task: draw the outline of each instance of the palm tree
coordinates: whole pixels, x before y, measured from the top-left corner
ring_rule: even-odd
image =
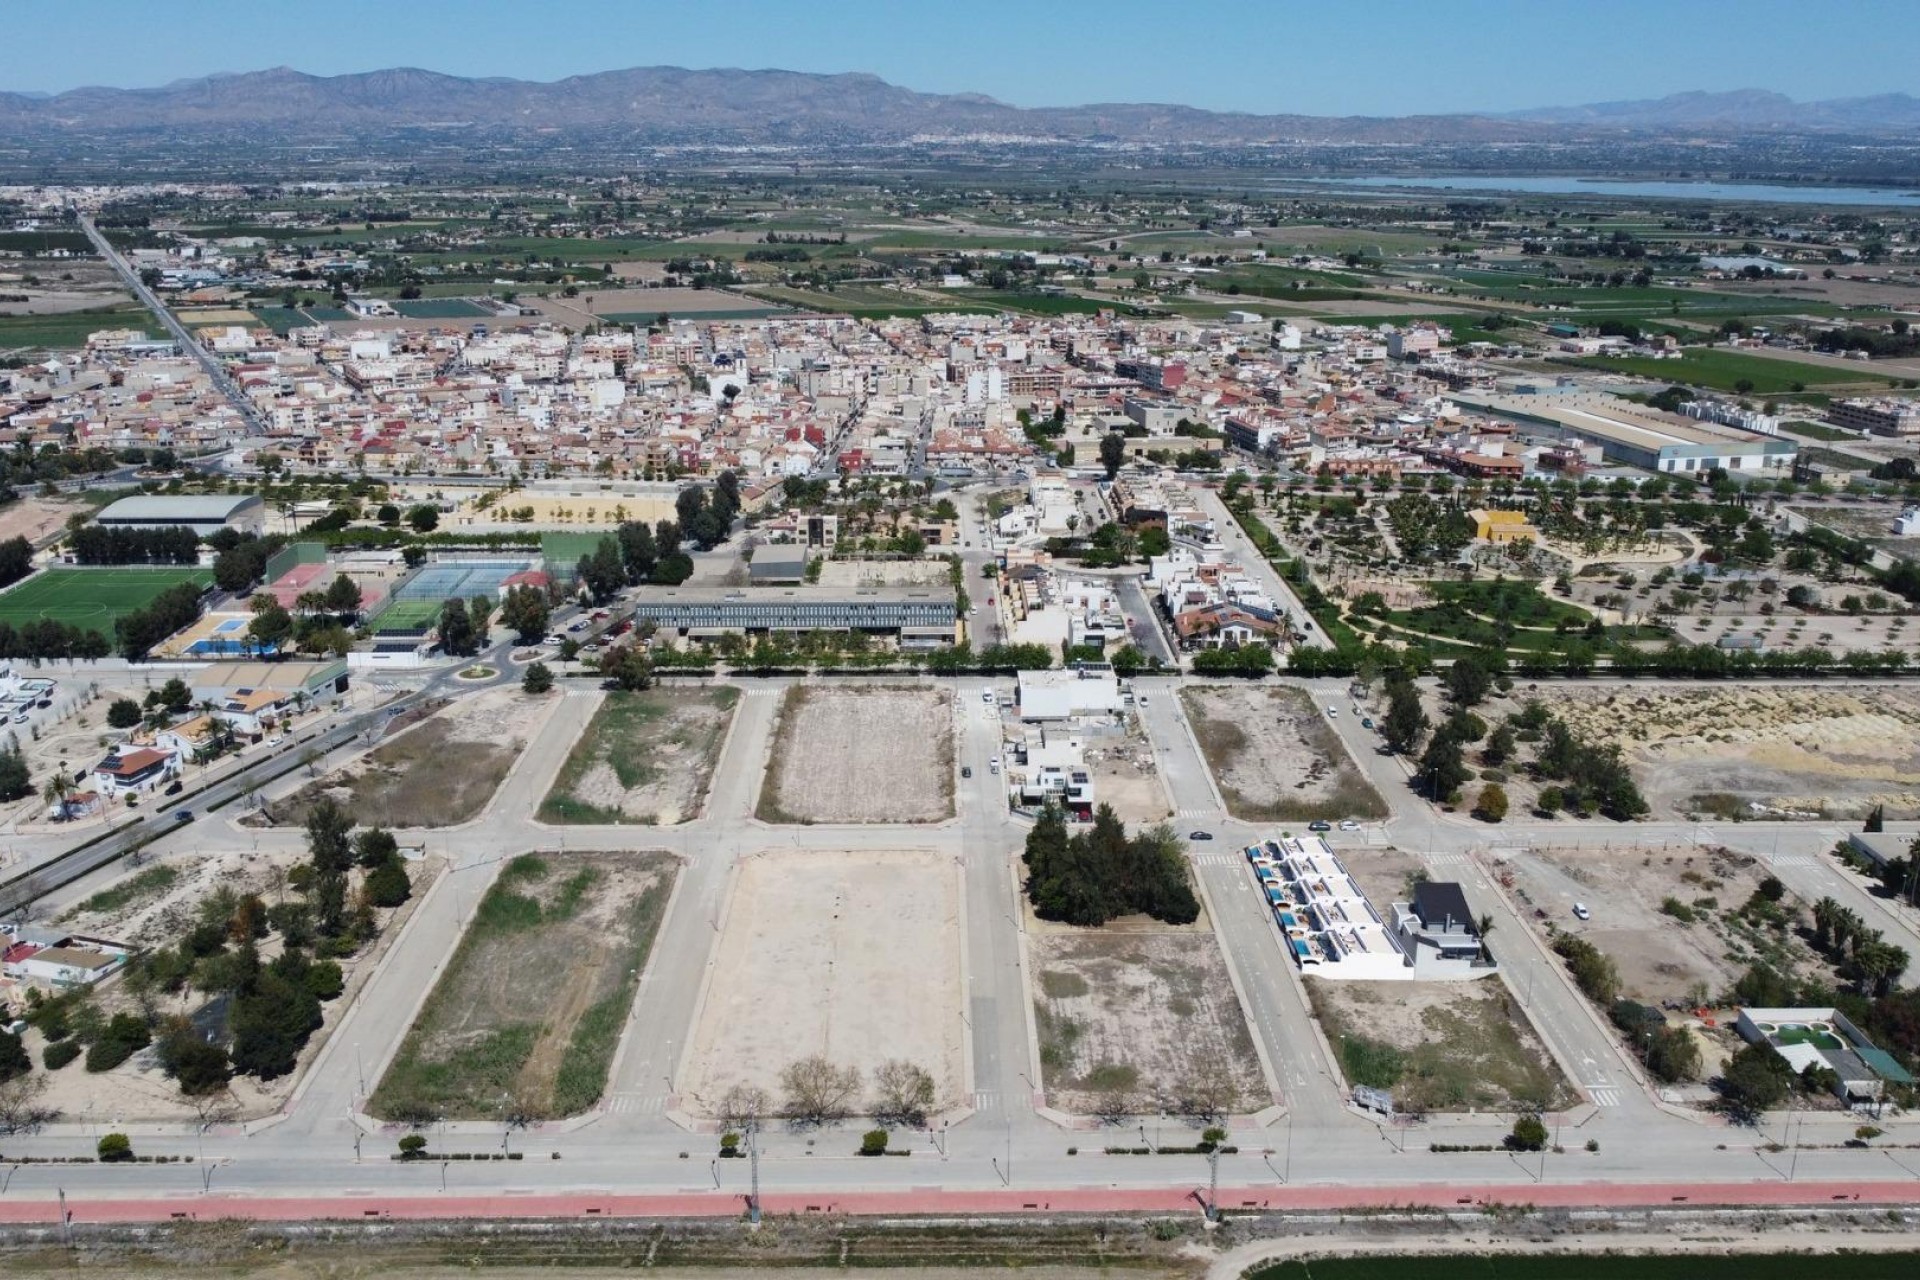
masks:
[[[72,785],[63,768],[57,768],[42,790],[42,798],[46,800],[50,806],[58,806],[64,811],[67,798],[71,792]]]

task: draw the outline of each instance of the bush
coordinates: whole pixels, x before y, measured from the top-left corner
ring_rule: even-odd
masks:
[[[410,879],[400,858],[396,856],[389,859],[367,875],[365,885],[369,900],[375,907],[384,908],[398,907],[407,901],[411,894]]]
[[[104,1135],[97,1141],[96,1150],[98,1159],[104,1163],[131,1162],[134,1158],[130,1140],[126,1134],[116,1132]]]
[[[119,1065],[151,1042],[151,1034],[146,1022],[135,1014],[121,1013],[114,1015],[100,1030],[86,1054],[85,1069],[91,1073],[105,1072]]]
[[[1508,813],[1509,801],[1502,787],[1496,783],[1490,782],[1482,788],[1472,815],[1485,822],[1494,823],[1501,822]]]
[[[1675,919],[1683,924],[1690,924],[1695,922],[1697,916],[1694,909],[1674,897],[1668,896],[1663,901],[1660,907],[1661,912]]]
[[[1547,1143],[1548,1133],[1543,1121],[1537,1115],[1527,1115],[1519,1118],[1515,1123],[1512,1130],[1505,1140],[1505,1145],[1512,1151],[1541,1151]]]
[[[863,1135],[859,1154],[863,1156],[880,1156],[886,1153],[889,1137],[885,1130],[875,1129],[867,1132]]]
[[[304,982],[307,989],[314,998],[323,1002],[337,998],[344,990],[344,979],[340,964],[331,960],[320,960],[312,963],[305,973]]]
[[[43,1053],[43,1063],[48,1071],[59,1070],[72,1062],[82,1054],[81,1046],[73,1040],[64,1040],[47,1046]]]
[[[401,1160],[413,1160],[425,1158],[428,1143],[425,1136],[418,1134],[408,1134],[399,1139],[398,1146]]]
[[[139,725],[144,717],[138,703],[128,698],[116,698],[110,703],[106,715],[106,720],[109,727],[117,729],[130,729]]]

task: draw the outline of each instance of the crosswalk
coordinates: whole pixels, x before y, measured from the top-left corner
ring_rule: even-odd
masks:
[[[1775,867],[1798,868],[1809,868],[1821,865],[1816,857],[1809,855],[1787,855],[1767,859],[1768,864]]]
[[[1209,807],[1184,807],[1176,810],[1177,818],[1184,819],[1204,818],[1215,816],[1218,811]]]
[[[985,1112],[992,1111],[998,1109],[1000,1096],[999,1091],[989,1090],[976,1090],[974,1097],[975,1110]]]
[[[751,685],[744,691],[748,697],[775,697],[785,692],[784,687],[761,685]]]
[[[565,697],[591,697],[599,694],[600,690],[595,687],[585,687],[574,685],[568,685],[565,690]]]
[[[1430,853],[1425,856],[1425,860],[1430,867],[1438,868],[1451,867],[1463,867],[1470,864],[1470,859],[1468,855],[1463,853]]]
[[[1587,1091],[1590,1100],[1596,1107],[1611,1108],[1621,1105],[1620,1091],[1616,1088],[1600,1087],[1591,1087]]]
[[[1195,865],[1206,867],[1232,866],[1240,863],[1244,860],[1238,855],[1227,853],[1205,853],[1192,855],[1192,860]]]
[[[641,1094],[630,1092],[619,1092],[614,1094],[610,1100],[608,1110],[611,1114],[634,1115],[659,1115],[665,1110],[665,1096],[654,1094]]]

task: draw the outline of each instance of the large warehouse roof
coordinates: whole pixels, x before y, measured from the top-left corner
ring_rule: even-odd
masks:
[[[225,522],[242,511],[263,505],[258,495],[134,495],[115,502],[103,510],[98,518],[101,523],[116,523],[159,520],[178,522]]]

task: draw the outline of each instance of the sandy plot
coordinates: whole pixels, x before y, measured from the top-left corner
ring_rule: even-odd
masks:
[[[1359,771],[1311,698],[1302,689],[1235,686],[1199,686],[1182,690],[1181,699],[1208,764],[1232,815],[1247,822],[1385,817],[1385,804]]]
[[[0,541],[24,536],[30,543],[36,543],[42,538],[63,529],[69,516],[78,511],[92,512],[93,508],[88,504],[68,500],[33,497],[14,502],[0,509]]]
[[[1691,1008],[1717,1001],[1756,959],[1799,977],[1823,976],[1821,963],[1791,930],[1783,934],[1757,929],[1736,916],[1767,874],[1764,863],[1747,855],[1678,841],[1671,846],[1534,850],[1509,856],[1492,868],[1536,927],[1551,926],[1587,939],[1612,959],[1620,974],[1622,994],[1649,1004]],[[1661,909],[1670,900],[1683,906],[1692,918],[1686,921]],[[1570,910],[1576,901],[1589,907],[1590,920],[1578,921]]]
[[[1118,932],[1109,929],[1070,931],[1032,937],[1029,945],[1043,1077],[1051,1105],[1071,1111],[1112,1115],[1150,1112],[1227,1114],[1253,1111],[1268,1102],[1266,1085],[1247,1027],[1215,939],[1210,932]]]
[[[1882,803],[1889,818],[1920,815],[1920,692],[1899,686],[1666,686],[1555,688],[1545,701],[1577,734],[1620,744],[1656,815],[1691,814],[1857,817]]]
[[[758,1086],[780,1101],[780,1073],[788,1063],[815,1054],[860,1070],[864,1081],[887,1059],[911,1060],[934,1076],[937,1108],[954,1105],[964,1096],[961,941],[964,925],[958,872],[950,859],[931,853],[884,852],[761,853],[740,861],[681,1086],[691,1108],[710,1112],[734,1084]]]
[[[951,693],[943,689],[908,687],[820,688],[796,685],[785,696],[758,808],[761,819],[774,822],[869,822],[902,823],[939,821],[953,815],[954,722]]]
[[[944,560],[897,561],[871,561],[834,559],[825,561],[821,567],[819,585],[838,587],[901,586],[944,586],[950,581],[950,565]]]
[[[1400,1108],[1417,1114],[1440,1110],[1537,1108],[1551,1110],[1570,1104],[1575,1097],[1518,1003],[1497,979],[1469,982],[1331,981],[1309,977],[1305,982],[1311,1004],[1350,1083],[1391,1089]]]
[[[643,693],[613,693],[602,703],[569,756],[538,814],[542,821],[590,823],[632,821],[669,825],[697,818],[705,801],[712,773],[739,697],[738,689],[661,688]]]
[[[1090,738],[1083,756],[1095,783],[1095,794],[1100,803],[1111,805],[1121,819],[1131,825],[1152,824],[1171,818],[1172,810],[1152,749],[1135,719],[1124,738]]]
[[[558,704],[554,700],[529,698],[515,689],[499,689],[457,699],[417,723],[401,716],[384,742],[340,769],[264,806],[267,822],[300,825],[315,800],[329,793],[365,824],[402,828],[445,826],[470,820],[480,813],[513,766],[542,719]]]

